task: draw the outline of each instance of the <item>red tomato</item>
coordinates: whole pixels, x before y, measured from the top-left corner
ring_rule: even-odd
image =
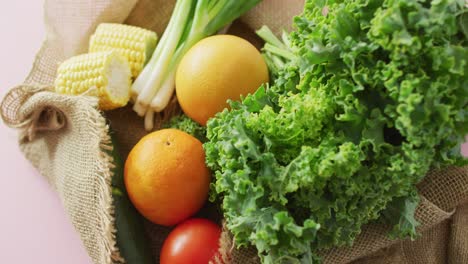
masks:
[[[194,218],[185,221],[178,225],[169,235],[164,242],[160,256],[160,264],[207,264],[210,260],[214,260],[214,256],[218,254],[219,244],[219,240],[221,233],[221,228],[213,222],[206,219]]]

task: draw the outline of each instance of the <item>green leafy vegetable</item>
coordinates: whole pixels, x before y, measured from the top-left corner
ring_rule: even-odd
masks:
[[[206,128],[202,126],[184,114],[183,114],[172,117],[164,126],[166,128],[173,128],[181,130],[195,137],[202,142],[206,142]]]
[[[414,212],[417,206],[419,201],[419,197],[415,194],[407,197],[399,197],[395,198],[387,205],[386,209],[382,213],[382,217],[384,221],[390,224],[393,224],[394,228],[390,233],[390,238],[405,238],[409,235],[413,240],[416,236],[416,232],[415,228],[418,224],[414,217]]]
[[[272,79],[276,78],[279,73],[286,65],[292,61],[297,59],[295,55],[291,50],[290,41],[289,37],[286,32],[283,31],[282,40],[279,40],[274,34],[267,26],[263,26],[263,27],[256,31],[257,35],[261,37],[265,42],[265,44],[262,50],[263,52],[263,56],[268,66]]]
[[[304,13],[295,19],[296,30],[289,36],[290,45],[271,40],[266,42],[286,51],[273,54],[294,54],[291,60],[284,60],[271,87],[261,87],[255,94],[247,96],[242,102],[231,102],[231,110],[225,110],[209,121],[207,127],[208,142],[204,144],[208,165],[215,173],[214,191],[222,198],[222,205],[228,228],[233,232],[237,246],[255,245],[263,262],[270,263],[295,260],[305,264],[317,261],[316,250],[351,244],[365,223],[379,219],[393,224],[392,237],[416,236],[414,213],[418,200],[416,185],[431,167],[468,164],[460,155],[460,145],[468,131],[468,48],[464,25],[466,10],[463,0],[365,0],[337,1],[307,0]]]

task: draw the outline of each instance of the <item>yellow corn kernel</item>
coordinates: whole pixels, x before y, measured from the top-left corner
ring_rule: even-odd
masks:
[[[130,63],[119,53],[115,51],[104,51],[74,56],[60,64],[57,71],[57,76],[55,82],[55,91],[62,94],[77,95],[84,94],[99,97],[99,106],[101,110],[109,110],[124,106],[128,103],[130,97],[131,79]]]
[[[112,23],[102,23],[97,28],[95,33],[91,37],[89,47],[89,52],[94,52],[114,50],[117,51],[129,61],[131,66],[132,77],[136,78],[150,58],[157,44],[157,35],[152,31],[134,26]]]

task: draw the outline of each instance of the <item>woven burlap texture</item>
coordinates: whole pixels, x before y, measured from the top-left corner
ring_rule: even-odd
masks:
[[[78,232],[89,255],[94,263],[113,263],[122,261],[115,242],[115,232],[110,181],[113,167],[112,158],[107,155],[107,151],[111,146],[107,121],[111,124],[121,147],[121,154],[125,157],[133,145],[145,134],[141,120],[127,107],[106,113],[98,112],[96,100],[85,95],[72,97],[55,94],[51,91],[58,64],[67,58],[87,51],[89,37],[100,22],[122,22],[154,30],[160,35],[168,22],[175,0],[168,0],[45,0],[45,22],[47,37],[33,64],[30,74],[22,85],[10,91],[4,99],[1,108],[4,123],[20,129],[19,144],[24,154],[57,191],[72,222]],[[437,177],[421,186],[424,197],[418,211],[418,218],[422,223],[423,236],[418,243],[389,241],[385,236],[386,228],[378,225],[367,226],[352,248],[334,249],[323,253],[325,260],[330,263],[345,263],[371,254],[374,259],[389,252],[401,259],[403,253],[416,256],[425,255],[427,251],[441,252],[438,259],[450,259],[452,263],[467,263],[468,243],[466,239],[468,207],[458,207],[453,216],[451,210],[467,197],[467,169],[454,169],[437,173]],[[265,23],[277,33],[291,29],[292,17],[302,10],[303,0],[265,0],[231,26],[230,33],[240,35],[252,42],[258,47],[262,44],[252,31]],[[259,263],[252,249],[233,250],[229,232],[225,230],[221,243],[223,252],[231,252],[230,261],[234,263]],[[146,223],[155,255],[157,259],[162,242],[169,229]],[[164,119],[178,111],[174,97],[172,111],[159,118]],[[435,251],[434,248],[440,249],[436,244],[428,244],[430,239],[442,244],[448,249]],[[412,263],[432,263],[428,262],[407,262]],[[382,263],[377,260],[371,263]],[[400,246],[395,248],[395,242]]]

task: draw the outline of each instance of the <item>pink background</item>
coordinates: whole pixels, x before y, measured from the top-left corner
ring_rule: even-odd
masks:
[[[43,264],[87,264],[91,262],[84,249],[57,196],[44,180],[25,159],[21,154],[16,143],[16,131],[9,129],[0,121],[0,167],[3,171],[0,195],[0,263],[27,264],[34,263]],[[4,96],[8,89],[20,83],[25,77],[29,71],[35,54],[39,48],[45,36],[42,18],[43,12],[43,1],[18,0],[14,1],[4,1],[0,13],[0,36],[2,36],[0,44],[0,98]],[[468,143],[463,146],[463,154],[468,157]]]
[[[47,183],[24,158],[18,149],[15,131],[8,128],[0,121],[0,168],[2,168],[0,198],[0,263],[11,264],[92,264],[79,238],[63,208],[55,192],[49,187]],[[43,12],[43,0],[18,0],[14,1],[2,1],[2,7],[0,11],[0,34],[1,38],[0,51],[0,97],[2,98],[8,89],[22,82],[30,70],[35,54],[38,50],[45,36],[42,18]]]

